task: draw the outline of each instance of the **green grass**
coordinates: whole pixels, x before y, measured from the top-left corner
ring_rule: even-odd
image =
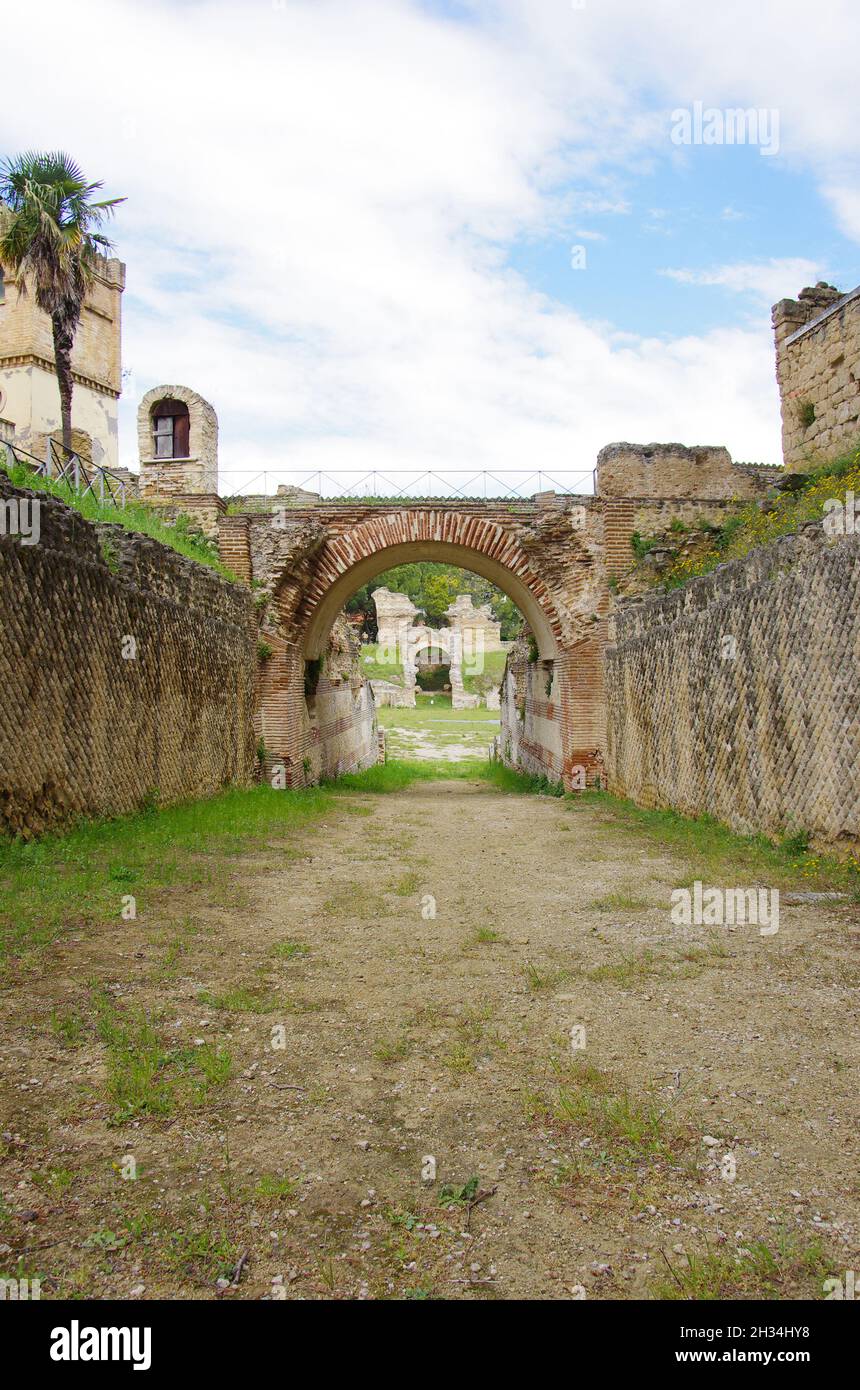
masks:
[[[508,793],[547,795],[555,797],[565,797],[563,784],[551,782],[544,776],[537,776],[515,771],[501,763],[487,763],[484,779],[497,789]]]
[[[712,543],[705,549],[675,563],[661,578],[660,583],[670,589],[680,586],[692,578],[709,572],[721,563],[742,557],[755,548],[797,531],[806,522],[820,520],[824,515],[824,502],[832,498],[844,500],[847,489],[860,494],[860,452],[827,463],[806,473],[804,490],[795,493],[781,492],[774,494],[772,508],[763,511],[755,501],[742,507],[721,526],[714,528]]]
[[[686,1261],[677,1257],[670,1259],[664,1254],[666,1273],[652,1280],[650,1292],[655,1299],[713,1301],[753,1299],[822,1298],[822,1280],[832,1269],[819,1239],[803,1243],[794,1232],[782,1232],[770,1244],[759,1240],[744,1243],[742,1253],[723,1247],[716,1249],[707,1244],[704,1251],[688,1253]]]
[[[391,1063],[404,1060],[410,1055],[413,1045],[411,1040],[406,1034],[393,1039],[382,1039],[374,1046],[373,1055],[375,1059],[384,1063]]]
[[[174,524],[168,524],[157,510],[140,501],[132,500],[122,507],[100,502],[90,494],[83,497],[67,484],[44,478],[21,465],[7,466],[3,460],[9,456],[0,450],[0,464],[16,486],[50,494],[68,505],[92,522],[105,522],[121,526],[126,530],[150,536],[190,559],[216,571],[231,582],[238,582],[235,575],[220,562],[217,543],[193,532],[187,516],[180,515]],[[106,562],[112,568],[110,552],[103,551]]]
[[[474,724],[499,727],[499,713],[482,707],[453,710],[450,695],[445,693],[416,692],[416,706],[403,708],[384,706],[377,711],[378,723],[383,727],[397,726],[406,728],[427,729],[439,723],[455,725],[461,723],[465,725]]]
[[[479,672],[471,671],[468,663],[464,661],[463,668],[463,682],[466,692],[483,694],[490,690],[498,690],[502,682],[507,656],[507,650],[483,652],[483,670]]]
[[[774,886],[807,890],[840,889],[860,898],[860,858],[841,859],[818,854],[806,847],[809,840],[801,831],[775,842],[762,835],[742,836],[709,816],[691,818],[671,810],[649,810],[603,792],[589,791],[565,798],[571,811],[600,810],[602,825],[633,835],[655,854],[674,854],[688,862],[689,878],[676,886],[691,887],[694,879],[729,882],[756,881],[758,877]]]
[[[561,970],[544,970],[540,969],[529,961],[522,968],[523,977],[530,992],[537,993],[559,987],[565,983],[570,978],[568,972]]]
[[[602,911],[613,911],[618,909],[635,910],[648,909],[651,905],[649,901],[634,891],[628,890],[621,890],[604,895],[594,901],[589,905],[593,910]]]
[[[255,1190],[255,1196],[270,1201],[279,1201],[294,1197],[299,1190],[301,1182],[300,1178],[279,1177],[265,1173],[260,1179]]]
[[[108,820],[81,822],[64,835],[52,834],[26,843],[18,840],[0,842],[0,973],[64,934],[96,922],[114,921],[120,930],[123,896],[134,895],[140,918],[152,893],[167,888],[218,882],[225,869],[218,862],[222,856],[236,856],[260,841],[288,835],[320,819],[337,804],[330,792],[317,788],[279,792],[265,785],[249,789],[234,789],[210,798]],[[70,1041],[69,1024],[55,1026]]]
[[[603,1170],[628,1167],[652,1162],[675,1163],[692,1142],[691,1136],[665,1106],[646,1094],[632,1093],[609,1073],[584,1060],[571,1063],[553,1063],[559,1082],[551,1091],[533,1090],[525,1092],[524,1105],[530,1118],[575,1137],[588,1137],[591,1143],[560,1176],[562,1180],[577,1181]]]
[[[220,994],[202,991],[197,996],[200,1002],[220,1011],[266,1014],[273,1012],[278,1006],[279,1000],[277,995],[246,987],[236,986]]]
[[[314,788],[277,791],[266,785],[226,791],[216,796],[108,820],[81,822],[63,835],[53,834],[28,842],[0,841],[0,974],[27,964],[31,955],[64,935],[97,923],[114,922],[119,930],[123,896],[134,895],[139,918],[154,895],[167,888],[222,886],[229,876],[229,859],[273,838],[282,841],[336,809],[339,798],[356,792],[377,795],[399,792],[418,782],[442,780],[482,781],[492,788],[518,794],[560,795],[545,779],[523,776],[501,765],[469,759],[461,762],[392,761]],[[761,877],[775,886],[830,889],[837,887],[860,897],[860,860],[839,861],[810,852],[801,832],[777,844],[761,836],[741,837],[711,818],[690,819],[671,811],[644,810],[606,793],[593,791],[563,797],[567,813],[596,812],[603,827],[633,838],[657,854],[676,854],[687,861],[690,879],[736,882]],[[66,1044],[74,1044],[81,1032],[73,1019],[55,1019],[50,1025]]]
[[[206,1101],[210,1087],[224,1085],[232,1072],[232,1060],[229,1053],[212,1045],[168,1050],[161,1041],[154,1023],[141,1010],[123,1011],[103,988],[93,990],[97,1034],[106,1048],[107,1092],[112,1108],[109,1123],[120,1124],[145,1116],[167,1116],[179,1105],[198,1104]]]
[[[638,953],[627,954],[587,972],[586,978],[595,982],[610,982],[626,987],[651,978],[660,978],[666,980],[695,978],[708,966],[719,960],[728,959],[730,954],[724,943],[712,935],[705,945],[688,945],[669,954],[656,952],[647,948]]]
[[[397,759],[371,768],[359,773],[345,775],[335,780],[323,783],[324,787],[333,793],[354,791],[384,794],[401,791],[417,781],[462,780],[484,779],[488,765],[477,760],[467,760],[457,763],[449,763],[441,760],[413,761]]]
[[[310,954],[310,948],[306,943],[295,941],[283,941],[275,944],[272,948],[272,954],[282,959],[293,959],[305,957]]]
[[[384,662],[379,659],[379,644],[363,644],[361,648],[361,663],[362,671],[366,679],[387,681],[401,686],[405,683],[402,662]]]

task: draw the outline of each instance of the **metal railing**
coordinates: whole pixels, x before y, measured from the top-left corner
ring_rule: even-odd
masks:
[[[236,486],[221,486],[226,500],[255,495],[276,497],[277,493],[268,491],[280,484],[329,499],[432,500],[518,499],[527,500],[536,494],[550,491],[565,495],[583,495],[594,490],[594,470],[557,470],[552,473],[542,470],[447,470],[443,471],[375,470],[366,471],[338,470],[333,474],[320,470],[307,473],[297,470],[264,470],[244,481],[248,470],[221,468],[219,478],[225,480],[242,475],[243,481]],[[260,482],[263,490],[256,494],[253,487]]]
[[[12,441],[0,441],[0,449],[5,450],[7,467],[12,463],[26,468],[34,474],[65,485],[82,497],[89,495],[103,504],[120,508],[126,505],[126,482],[107,469],[87,461],[55,440],[48,438],[45,457],[41,459]]]

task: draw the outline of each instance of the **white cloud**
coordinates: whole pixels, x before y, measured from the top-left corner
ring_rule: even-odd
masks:
[[[750,294],[770,305],[782,298],[794,297],[802,285],[813,284],[824,275],[821,264],[802,258],[772,258],[766,261],[728,264],[707,269],[668,268],[661,270],[661,274],[679,283],[698,286],[712,286],[724,288],[734,293]]]
[[[776,458],[778,423],[768,317],[718,332],[645,341],[536,294],[505,260],[515,238],[603,237],[604,230],[571,233],[578,220],[623,219],[632,212],[629,179],[669,155],[666,117],[639,93],[664,96],[666,109],[697,99],[781,108],[781,161],[814,162],[838,217],[860,237],[860,210],[850,177],[859,139],[853,108],[860,11],[851,0],[822,0],[813,24],[801,0],[726,0],[706,13],[675,0],[617,0],[576,10],[559,0],[475,0],[462,23],[440,18],[411,0],[301,0],[188,4],[90,0],[85,27],[68,0],[44,0],[38,11],[38,63],[29,23],[4,30],[4,124],[7,149],[67,145],[83,165],[129,196],[118,221],[119,251],[128,264],[124,353],[137,396],[157,381],[185,381],[213,400],[220,415],[222,467],[228,469],[490,467],[591,468],[598,447],[616,438],[722,442],[740,454]],[[708,281],[760,298],[778,298],[819,275],[807,260],[719,267]],[[122,452],[134,462],[133,398],[122,406]]]

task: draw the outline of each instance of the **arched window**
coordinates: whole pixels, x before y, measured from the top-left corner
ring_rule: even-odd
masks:
[[[190,421],[188,407],[182,402],[172,399],[165,399],[155,404],[151,412],[153,439],[153,453],[155,458],[164,459],[177,459],[188,458],[190,454]]]

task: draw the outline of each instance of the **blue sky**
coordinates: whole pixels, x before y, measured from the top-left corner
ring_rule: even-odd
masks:
[[[174,3],[91,0],[85,30],[68,4],[47,0],[40,8],[39,102],[32,101],[32,43],[24,25],[6,32],[4,139],[9,150],[63,144],[110,192],[128,195],[115,225],[118,253],[127,262],[120,456],[136,467],[135,404],[150,386],[178,381],[202,392],[219,412],[222,492],[237,490],[265,471],[270,486],[321,470],[332,476],[366,472],[589,471],[601,446],[619,440],[727,444],[737,459],[779,459],[779,422],[770,326],[770,304],[823,277],[848,290],[860,281],[860,149],[855,93],[860,11],[854,0],[722,0],[584,0],[322,0]],[[674,145],[671,113],[697,102],[716,109],[753,108],[779,114],[779,152],[766,157],[755,145]],[[104,80],[79,84],[72,104],[64,96],[69,60],[96,65]],[[571,268],[571,246],[585,246],[586,268]]]
[[[732,322],[742,324],[760,313],[760,306],[731,288],[678,283],[663,272],[674,267],[703,272],[716,265],[807,259],[818,261],[840,286],[853,287],[860,275],[857,243],[839,231],[812,175],[763,159],[754,148],[713,147],[701,150],[681,168],[668,151],[654,169],[625,183],[626,213],[591,214],[572,219],[566,234],[539,240],[522,239],[509,249],[508,262],[537,289],[588,317],[608,319],[619,328],[635,334],[665,336],[701,332]],[[571,247],[586,246],[586,272],[571,270]],[[802,286],[785,288],[784,294],[793,296]]]

